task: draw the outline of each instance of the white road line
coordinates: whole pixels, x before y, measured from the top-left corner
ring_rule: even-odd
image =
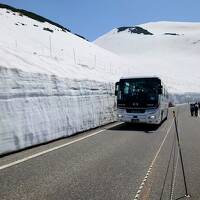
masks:
[[[59,149],[75,143],[83,140],[98,134],[105,131],[106,130],[110,128],[114,127],[118,125],[123,124],[123,122],[121,122],[114,125],[110,126],[109,126],[105,129],[100,130],[96,132],[80,138],[64,144],[60,145],[44,151],[40,152],[24,158],[10,163],[5,165],[0,166],[0,170],[11,167],[18,164],[22,163],[29,160],[40,156],[48,153]]]
[[[137,191],[135,196],[134,199],[134,200],[138,200],[141,192],[144,186],[146,181],[150,174],[154,164],[164,144],[168,135],[169,134],[173,124],[174,124],[174,122],[173,120],[162,142],[152,162],[151,163],[151,164],[141,184],[138,191]]]
[[[173,179],[172,190],[170,196],[170,200],[173,200],[175,185],[176,178],[177,172],[178,163],[179,157],[179,151],[177,154],[177,158],[175,167],[175,171]]]

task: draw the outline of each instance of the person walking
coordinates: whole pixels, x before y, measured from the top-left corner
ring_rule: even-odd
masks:
[[[197,102],[194,104],[194,108],[195,116],[198,117],[198,114],[199,106]]]
[[[192,117],[194,114],[194,104],[192,102],[190,105],[190,111]]]

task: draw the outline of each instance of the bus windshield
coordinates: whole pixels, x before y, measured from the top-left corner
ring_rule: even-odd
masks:
[[[157,78],[137,78],[133,79],[122,79],[120,80],[118,98],[118,102],[122,104],[126,104],[126,106],[131,107],[156,107],[158,104],[158,88],[159,88],[161,84],[159,79]]]

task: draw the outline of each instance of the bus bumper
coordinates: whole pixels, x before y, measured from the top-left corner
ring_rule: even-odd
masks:
[[[123,113],[118,113],[118,121],[130,123],[134,123],[139,124],[139,123],[152,124],[159,124],[161,123],[161,119],[159,119],[159,115],[157,113],[145,115],[139,114],[141,115],[137,114],[132,114],[130,115],[125,113],[121,114]]]

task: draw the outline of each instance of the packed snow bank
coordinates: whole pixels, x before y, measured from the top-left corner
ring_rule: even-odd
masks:
[[[37,73],[30,73],[15,69],[11,69],[0,67],[0,150],[0,154],[21,149],[27,147],[56,139],[99,126],[111,122],[115,121],[114,108],[114,85],[111,83],[106,83],[87,80],[72,80],[65,78],[59,78],[54,75],[48,75]]]

